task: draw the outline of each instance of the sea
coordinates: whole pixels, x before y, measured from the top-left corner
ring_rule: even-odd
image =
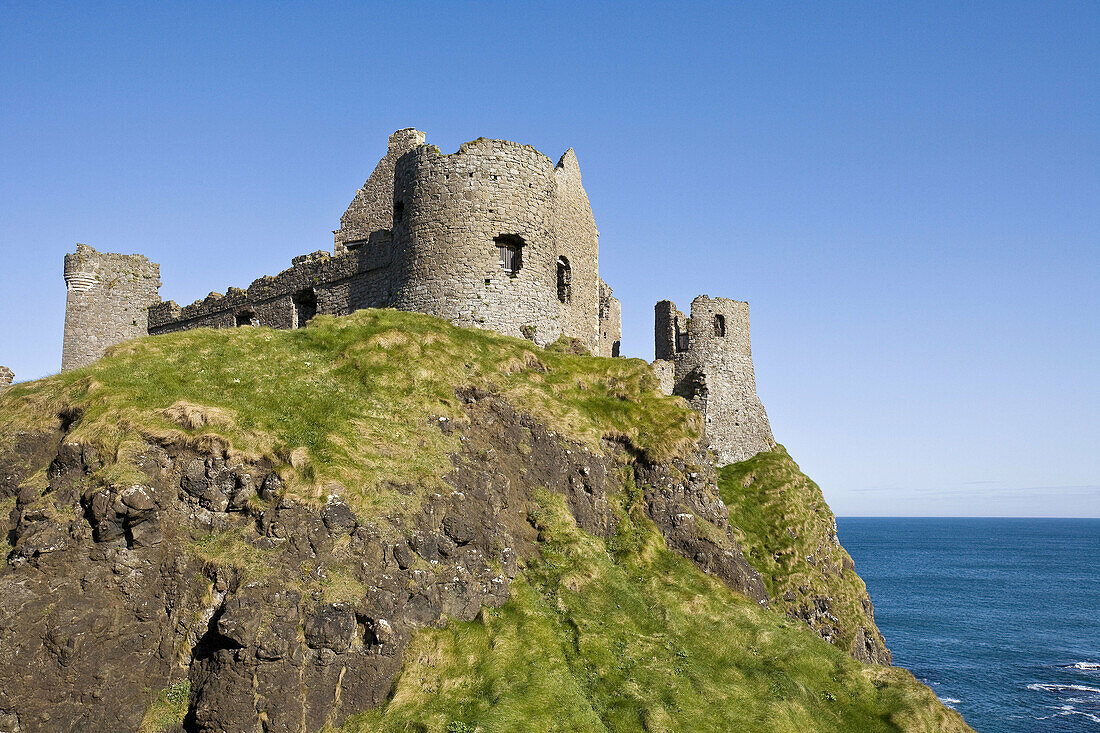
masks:
[[[1100,519],[886,518],[838,518],[839,535],[869,589],[877,622],[897,665],[908,668],[980,733],[1100,733]]]

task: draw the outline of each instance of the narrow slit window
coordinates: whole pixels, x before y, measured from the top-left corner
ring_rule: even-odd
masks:
[[[393,222],[395,225],[399,223],[403,220],[404,212],[404,203],[401,201],[395,201],[393,209]]]
[[[517,235],[503,234],[495,238],[498,251],[500,267],[512,276],[516,276],[522,267],[522,249],[525,243],[523,239]]]
[[[571,299],[571,287],[572,281],[571,268],[568,259],[563,256],[558,258],[557,263],[557,289],[559,301],[564,304],[568,303]]]
[[[720,314],[714,316],[714,332],[716,337],[726,337],[726,325],[724,316]]]

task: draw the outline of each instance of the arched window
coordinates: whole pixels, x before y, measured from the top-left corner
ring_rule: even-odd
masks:
[[[522,237],[512,234],[501,234],[493,239],[498,249],[500,266],[512,276],[516,276],[522,266],[522,249],[525,243]]]
[[[300,328],[305,326],[317,313],[317,297],[314,288],[308,288],[297,292],[292,296],[293,308],[293,319],[292,328]]]
[[[714,332],[716,337],[726,337],[726,327],[724,315],[719,314],[714,316]]]
[[[564,304],[569,302],[571,298],[571,286],[572,278],[570,265],[568,260],[565,256],[560,256],[557,261],[557,289],[559,301]]]
[[[258,326],[258,320],[254,311],[250,309],[246,309],[237,313],[235,319],[235,324],[237,327],[250,326]]]

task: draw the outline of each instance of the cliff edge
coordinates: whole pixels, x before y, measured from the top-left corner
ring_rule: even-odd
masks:
[[[166,731],[460,731],[555,730],[966,731],[963,720],[901,668],[863,664],[820,637],[778,592],[786,587],[785,566],[762,565],[753,555],[771,530],[748,522],[719,496],[738,480],[739,465],[719,474],[701,440],[700,418],[678,398],[664,397],[649,366],[638,360],[592,358],[564,340],[549,348],[413,313],[368,309],[342,318],[319,316],[298,331],[201,329],[123,342],[92,365],[10,388],[0,396],[0,517],[7,540],[0,576],[0,731],[109,730]]]

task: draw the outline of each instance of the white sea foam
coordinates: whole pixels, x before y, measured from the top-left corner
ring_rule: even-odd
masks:
[[[940,699],[943,704],[948,705],[958,704],[962,702],[961,700],[956,698],[945,697]]]
[[[1035,691],[1058,692],[1068,691],[1087,692],[1096,694],[1100,694],[1100,689],[1084,685],[1069,684],[1071,685],[1047,683],[1033,683],[1027,685],[1027,689]]]
[[[1078,662],[1069,666],[1076,669],[1090,671],[1100,671],[1100,663],[1094,662]]]
[[[1055,708],[1051,708],[1055,711],[1052,715],[1046,716],[1038,716],[1035,720],[1048,720],[1053,718],[1077,715],[1084,717],[1090,721],[1100,723],[1100,717],[1091,712],[1078,710],[1071,705],[1063,705]]]

